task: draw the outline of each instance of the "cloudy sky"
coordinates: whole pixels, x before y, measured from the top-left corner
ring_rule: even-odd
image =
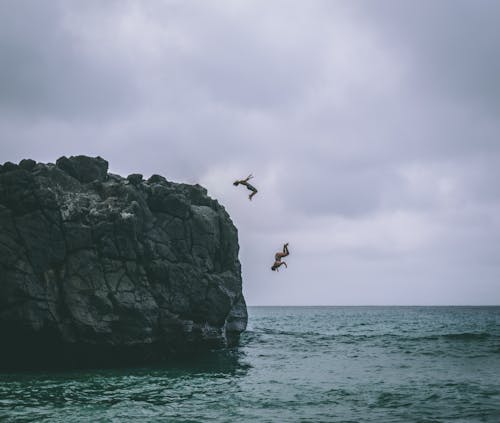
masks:
[[[287,304],[311,305],[426,304],[500,304],[500,15],[500,1],[468,0],[371,1],[288,0],[42,1],[6,0],[0,1],[0,162],[31,158],[49,163],[64,155],[99,155],[109,160],[112,173],[164,174],[170,180],[204,185],[228,210],[239,231],[245,295],[249,305]],[[274,254],[286,240],[290,243],[289,267],[277,273],[270,270]],[[252,173],[260,193],[249,203],[246,190],[232,186],[232,181]]]

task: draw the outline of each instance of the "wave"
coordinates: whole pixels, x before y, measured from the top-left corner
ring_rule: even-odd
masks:
[[[469,341],[467,342],[500,340],[500,334],[494,334],[487,332],[466,332],[417,335],[412,335],[411,333],[401,334],[389,333],[367,334],[346,333],[330,334],[311,331],[286,331],[274,329],[264,328],[252,331],[249,334],[251,338],[258,337],[262,335],[274,335],[278,337],[291,337],[302,340],[321,341],[328,341],[352,344],[353,343],[358,343],[378,341],[399,342],[421,342],[444,341],[452,342]]]
[[[448,339],[465,340],[477,340],[486,339],[491,337],[493,336],[489,333],[485,332],[475,333],[466,332],[462,333],[452,333],[443,335],[443,337]]]
[[[415,339],[427,340],[431,341],[434,340],[438,340],[442,339],[446,340],[467,341],[476,341],[488,339],[496,336],[492,334],[487,332],[476,332],[478,333],[470,332],[464,332],[460,333],[453,333],[439,334],[427,336],[419,337]],[[498,338],[498,334],[496,337]]]
[[[280,330],[263,328],[257,331],[252,331],[256,333],[269,334],[276,335],[297,336],[316,336],[320,337],[326,335],[319,332],[311,331],[284,331]]]

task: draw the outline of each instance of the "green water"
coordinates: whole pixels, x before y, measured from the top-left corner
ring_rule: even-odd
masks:
[[[111,422],[133,421],[152,422],[465,422],[500,422],[500,307],[250,307],[249,328],[238,349],[207,354],[195,363],[176,362],[163,367],[47,373],[0,374],[0,422]]]

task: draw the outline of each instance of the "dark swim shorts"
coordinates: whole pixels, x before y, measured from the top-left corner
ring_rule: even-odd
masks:
[[[250,184],[248,182],[246,185],[247,189],[248,189],[255,192],[258,190]]]

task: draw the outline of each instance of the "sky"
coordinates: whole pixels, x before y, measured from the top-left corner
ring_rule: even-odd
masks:
[[[248,305],[465,305],[500,304],[500,44],[500,1],[470,0],[369,1],[291,0],[166,0],[132,1],[56,0],[50,1],[2,0],[0,4],[0,163],[28,158],[53,163],[58,157],[82,154],[105,157],[113,174],[161,174],[171,181],[202,184],[227,210],[238,229],[244,292]],[[288,268],[272,273],[273,254],[289,241]],[[232,186],[232,182],[251,173],[259,193],[249,202],[245,188]]]

